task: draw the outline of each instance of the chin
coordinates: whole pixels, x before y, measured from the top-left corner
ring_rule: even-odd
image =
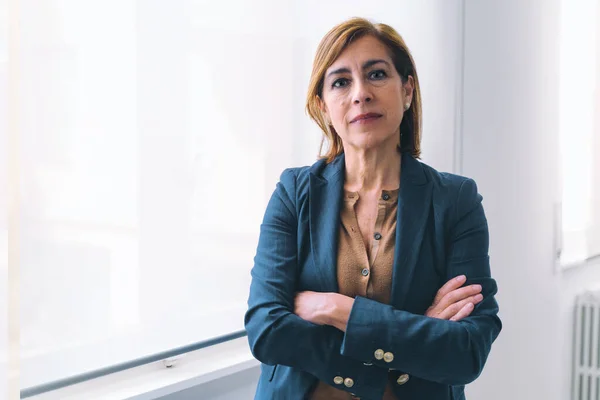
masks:
[[[380,132],[365,132],[355,134],[350,143],[354,147],[359,149],[368,150],[375,149],[381,147],[390,145],[389,143],[394,141],[395,135],[383,134]]]

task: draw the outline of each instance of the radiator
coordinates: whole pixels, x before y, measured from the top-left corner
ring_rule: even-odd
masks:
[[[572,384],[573,391],[572,400],[600,400],[600,292],[587,292],[577,296],[575,311],[573,383]]]

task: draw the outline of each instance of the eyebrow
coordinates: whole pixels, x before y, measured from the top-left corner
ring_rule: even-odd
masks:
[[[374,65],[381,63],[382,63],[386,64],[389,68],[390,64],[388,61],[381,59],[374,59],[366,61],[362,66],[362,70],[367,69]],[[350,70],[346,67],[342,67],[328,73],[327,78],[333,75],[341,74],[346,73],[350,73]]]

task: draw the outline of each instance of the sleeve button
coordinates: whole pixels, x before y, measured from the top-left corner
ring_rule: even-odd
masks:
[[[397,382],[397,384],[400,385],[402,385],[409,381],[409,375],[407,374],[402,374],[398,377]]]

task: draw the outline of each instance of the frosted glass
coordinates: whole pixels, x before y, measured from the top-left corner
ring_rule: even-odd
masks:
[[[259,229],[267,202],[283,168],[314,163],[321,135],[304,113],[304,102],[314,50],[325,31],[344,18],[361,14],[388,22],[404,34],[417,59],[427,106],[425,122],[429,153],[440,169],[449,170],[453,164],[451,152],[456,88],[448,76],[458,75],[458,8],[442,1],[404,2],[381,0],[368,3],[362,1],[304,2],[258,1],[106,1],[54,0],[42,2],[22,1],[21,71],[19,76],[21,140],[20,168],[21,387],[30,387],[241,330]],[[326,7],[326,12],[314,14],[315,7]],[[391,18],[391,9],[404,10]]]

